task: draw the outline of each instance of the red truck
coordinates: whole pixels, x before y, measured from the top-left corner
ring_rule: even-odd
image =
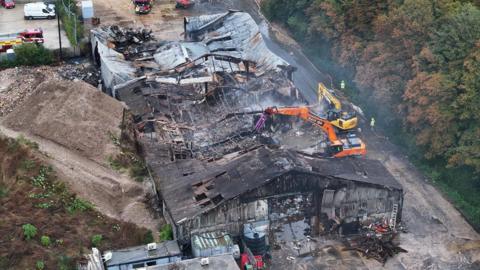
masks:
[[[176,0],[176,8],[182,8],[186,9],[194,5],[194,1],[192,0]]]
[[[17,45],[20,45],[24,43],[30,43],[43,44],[44,42],[43,33],[43,29],[37,28],[39,29],[28,29],[22,32],[17,33],[5,34],[0,34],[0,52],[5,52],[9,49]]]
[[[13,0],[0,0],[0,5],[6,8],[7,9],[15,8],[15,1]]]
[[[265,264],[264,264],[262,256],[257,255],[252,258],[248,258],[251,257],[247,253],[243,253],[241,256],[240,264],[241,266],[241,270],[264,270],[265,268]]]
[[[152,1],[150,0],[133,0],[133,3],[135,7],[135,13],[138,14],[148,14],[152,9]]]

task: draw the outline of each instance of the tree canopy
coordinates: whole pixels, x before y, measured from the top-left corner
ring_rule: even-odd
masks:
[[[383,115],[385,122],[403,123],[403,130],[413,135],[418,146],[422,148],[426,159],[444,160],[449,167],[469,166],[476,171],[477,177],[480,171],[480,16],[479,1],[423,0],[300,0],[267,0],[262,2],[262,9],[269,19],[283,22],[300,41],[313,45],[328,42],[332,59],[341,66],[353,71],[351,76],[362,92],[364,98],[371,100],[372,104],[383,104],[376,110]]]

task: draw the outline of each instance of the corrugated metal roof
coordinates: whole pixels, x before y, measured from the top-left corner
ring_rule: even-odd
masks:
[[[282,67],[289,66],[287,62],[269,50],[264,41],[258,26],[251,16],[247,13],[230,11],[225,13],[192,17],[187,17],[186,34],[190,37],[191,41],[175,42],[169,43],[159,48],[154,56],[155,60],[159,65],[161,70],[169,70],[177,68],[182,65],[193,62],[195,64],[190,67],[194,75],[196,70],[202,73],[206,71],[210,73],[219,72],[233,72],[242,71],[243,67],[238,63],[242,61],[247,61],[255,63],[255,74],[260,75],[270,70],[275,70],[280,71]]]
[[[193,247],[200,250],[204,249],[208,249],[218,247],[232,246],[233,244],[232,237],[231,239],[230,235],[222,232],[206,232],[208,233],[203,233],[198,235],[194,235],[192,238],[192,247]]]

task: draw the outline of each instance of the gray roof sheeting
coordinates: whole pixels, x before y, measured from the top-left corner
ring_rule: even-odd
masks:
[[[257,63],[257,69],[262,73],[268,70],[278,69],[278,66],[288,66],[289,64],[283,59],[272,52],[266,45],[261,34],[258,26],[251,16],[247,12],[228,11],[228,12],[220,14],[191,17],[186,18],[187,23],[186,28],[187,33],[197,37],[199,41],[206,43],[211,52],[218,54],[222,54],[248,60]],[[222,50],[226,48],[235,48],[238,50],[230,51]]]
[[[143,261],[151,259],[176,256],[181,256],[182,254],[176,241],[165,241],[167,242],[157,243],[157,250],[147,251],[147,245],[137,246],[118,250],[110,251],[112,254],[112,259],[107,261],[106,264],[107,266],[111,266],[123,264],[127,264],[133,262]]]
[[[147,268],[150,270],[240,270],[232,255],[221,255],[217,256],[208,257],[210,264],[202,266],[200,262],[201,262],[201,258],[190,259],[164,265],[154,266]]]
[[[229,63],[228,61],[222,60],[220,56],[225,56],[250,61],[256,63],[256,72],[258,76],[269,70],[275,70],[280,71],[280,67],[284,67],[289,65],[286,61],[269,50],[264,41],[257,24],[248,13],[230,11],[225,13],[212,15],[206,15],[186,18],[187,23],[186,28],[187,34],[194,38],[189,42],[172,42],[161,47],[157,51],[154,56],[155,60],[159,65],[162,70],[169,70],[177,67],[190,61],[194,61],[206,55],[215,55],[203,63],[203,69],[208,69],[211,73],[215,71],[239,71],[238,67],[234,64]]]

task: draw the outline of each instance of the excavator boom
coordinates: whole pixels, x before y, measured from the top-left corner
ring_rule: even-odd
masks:
[[[314,125],[321,128],[327,135],[329,142],[329,146],[334,157],[340,157],[360,155],[365,155],[366,153],[365,145],[356,135],[352,134],[341,140],[338,138],[334,127],[328,120],[321,117],[310,111],[308,107],[303,106],[301,107],[270,107],[266,109],[256,126],[257,130],[261,128],[265,122],[266,119],[266,115],[282,115],[298,117],[313,124]]]
[[[335,110],[340,111],[341,111],[342,107],[341,102],[328,90],[324,84],[320,82],[318,86],[318,94],[319,102],[321,102],[323,97],[324,98],[325,98],[330,105],[334,107]]]

